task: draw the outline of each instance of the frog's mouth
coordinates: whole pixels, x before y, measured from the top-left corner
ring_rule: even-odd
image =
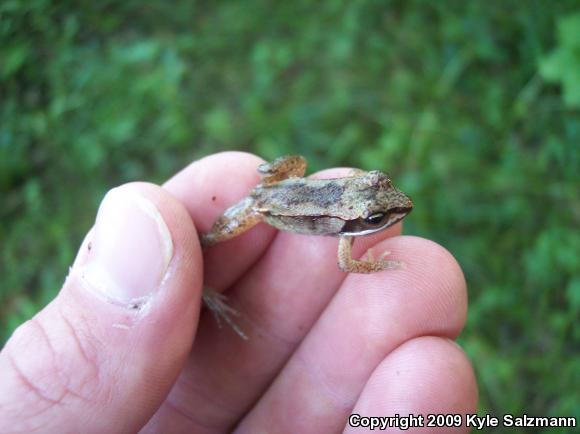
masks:
[[[400,212],[392,212],[389,217],[388,221],[386,225],[383,229],[387,227],[391,226],[400,221],[412,210],[409,209],[405,209],[404,211]]]
[[[377,214],[374,214],[372,220],[362,218],[346,221],[339,235],[352,236],[356,236],[369,235],[383,230],[393,225],[401,220],[410,212],[412,208],[400,207],[402,208],[393,208],[387,213],[382,214],[382,218],[377,218]]]

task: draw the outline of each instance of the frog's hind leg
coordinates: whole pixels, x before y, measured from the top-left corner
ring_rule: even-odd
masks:
[[[364,170],[356,168],[351,168],[347,174],[348,177],[360,177],[364,176],[369,172]]]
[[[201,235],[200,240],[203,247],[208,247],[235,237],[250,229],[262,220],[262,215],[254,210],[254,201],[249,196],[226,210],[222,216],[218,218],[209,232]]]
[[[303,177],[306,171],[307,165],[306,160],[301,156],[284,156],[278,158],[271,162],[261,164],[258,168],[258,172],[263,176],[261,183],[263,185],[267,185],[281,181],[293,177]]]
[[[247,340],[247,336],[235,322],[232,318],[232,316],[240,316],[239,312],[227,304],[227,297],[223,294],[207,286],[203,288],[202,299],[205,305],[212,313],[219,327],[221,328],[222,320],[232,327],[233,329],[242,339]]]
[[[254,211],[254,200],[248,197],[239,202],[235,205],[227,209],[222,216],[218,218],[209,232],[201,235],[200,240],[203,247],[208,247],[237,236],[251,228],[262,220],[262,215]],[[206,286],[203,290],[202,298],[205,305],[213,314],[219,326],[224,322],[231,326],[242,339],[248,339],[245,334],[237,325],[231,317],[239,316],[238,312],[227,304],[227,297],[211,288]]]

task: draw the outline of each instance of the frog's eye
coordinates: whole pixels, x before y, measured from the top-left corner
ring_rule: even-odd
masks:
[[[386,215],[386,214],[380,212],[370,215],[369,217],[365,218],[365,222],[370,225],[377,225],[382,223]]]

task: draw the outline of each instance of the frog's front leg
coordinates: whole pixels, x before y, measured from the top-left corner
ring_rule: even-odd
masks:
[[[345,236],[339,238],[338,259],[338,265],[341,271],[348,272],[368,274],[387,269],[399,268],[403,264],[399,261],[387,261],[382,258],[389,253],[388,252],[384,253],[378,260],[365,261],[357,260],[352,258],[352,245],[355,237]]]
[[[208,247],[235,237],[250,229],[262,220],[262,215],[254,210],[254,202],[252,198],[248,197],[241,201],[226,210],[222,216],[218,218],[209,232],[201,235],[200,240],[203,247]]]
[[[262,185],[269,185],[293,177],[303,177],[305,173],[307,166],[306,160],[301,156],[284,156],[278,158],[271,162],[261,164],[258,168],[258,172],[263,176],[261,182]]]

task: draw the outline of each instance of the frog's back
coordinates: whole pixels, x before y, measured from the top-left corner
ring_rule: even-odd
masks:
[[[280,216],[332,216],[347,219],[357,218],[360,214],[359,208],[363,204],[350,201],[352,186],[352,178],[324,179],[318,180],[299,178],[291,178],[272,185],[261,185],[255,188],[252,195],[256,202],[257,211]]]

